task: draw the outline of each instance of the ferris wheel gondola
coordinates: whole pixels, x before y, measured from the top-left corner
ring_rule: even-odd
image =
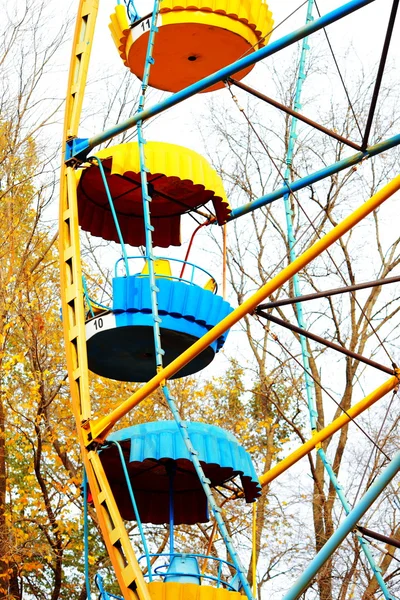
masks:
[[[273,27],[272,15],[265,0],[197,0],[193,1],[163,0],[157,19],[157,39],[153,54],[154,64],[150,74],[149,84],[157,89],[176,92],[224,67],[245,55],[267,44]],[[120,4],[111,16],[110,30],[123,63],[138,77],[142,79],[148,43],[151,19],[151,15],[130,24],[124,7]],[[237,79],[241,79],[249,73],[254,66],[250,66],[235,74]],[[221,88],[225,85],[221,82],[210,87],[206,91],[211,92]]]

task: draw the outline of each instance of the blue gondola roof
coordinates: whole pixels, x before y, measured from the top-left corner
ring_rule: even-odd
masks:
[[[175,471],[174,484],[175,522],[189,524],[208,520],[206,498],[196,474],[189,455],[175,421],[160,421],[137,425],[112,433],[106,440],[120,443],[125,455],[129,473],[142,521],[156,523],[168,522],[169,467],[173,462]],[[239,444],[233,435],[216,426],[197,422],[186,422],[187,429],[206,475],[210,480],[212,486],[222,485],[236,476],[240,477],[246,502],[253,502],[261,493],[261,488],[249,454]],[[124,518],[134,518],[121,482],[115,444],[101,452],[101,459]]]

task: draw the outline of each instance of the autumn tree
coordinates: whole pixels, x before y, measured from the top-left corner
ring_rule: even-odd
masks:
[[[80,545],[72,508],[79,498],[79,483],[76,477],[77,461],[67,456],[66,450],[71,441],[71,423],[64,388],[66,375],[60,355],[61,333],[58,294],[58,275],[54,244],[56,235],[48,216],[55,188],[54,159],[58,154],[58,144],[44,143],[43,132],[51,129],[58,117],[61,100],[44,92],[52,66],[67,30],[67,23],[58,28],[45,2],[28,1],[18,4],[13,12],[2,5],[2,28],[0,34],[1,104],[0,137],[1,220],[0,269],[0,517],[0,597],[10,599],[29,594],[33,597],[60,598],[63,574],[73,549]]]

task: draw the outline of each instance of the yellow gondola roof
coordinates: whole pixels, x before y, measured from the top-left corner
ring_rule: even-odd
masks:
[[[220,14],[241,22],[250,27],[255,33],[258,39],[259,47],[265,46],[268,40],[264,39],[270,34],[273,23],[271,10],[270,12],[266,0],[194,0],[162,0],[161,14],[172,11],[188,10],[193,11],[198,10],[203,12]]]
[[[211,201],[219,224],[225,223],[231,211],[223,186],[222,180],[204,157],[189,149],[168,143],[154,142],[147,142],[145,146],[145,156],[150,195],[152,196],[151,211],[151,221],[154,228],[153,241],[155,246],[167,247],[171,245],[180,245],[180,216]],[[124,240],[128,245],[139,246],[145,243],[144,233],[139,150],[138,143],[132,142],[105,149],[94,153],[102,162]],[[79,181],[77,190],[79,217],[79,223],[83,229],[106,240],[118,241],[117,233],[98,165],[88,163],[78,174]]]
[[[233,62],[246,53],[264,46],[268,43],[273,24],[272,15],[265,0],[163,0],[157,22],[158,30],[153,51],[155,62],[150,69],[150,85],[159,89],[175,92]],[[140,78],[142,77],[150,23],[148,19],[130,27],[124,5],[118,5],[111,17],[110,30],[124,64]],[[238,79],[243,78],[254,66],[251,66],[234,75]],[[219,83],[205,91],[210,91],[223,87],[223,83]]]

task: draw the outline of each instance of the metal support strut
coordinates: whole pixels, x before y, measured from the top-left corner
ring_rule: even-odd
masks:
[[[351,286],[346,286],[300,296],[295,298],[288,298],[280,299],[274,302],[270,302],[261,304],[257,307],[257,312],[290,304],[298,304],[296,303],[322,298],[326,298],[331,296],[359,290],[366,289],[373,287],[378,287],[392,283],[400,282],[400,276],[396,276],[394,277],[389,277],[353,285]]]
[[[148,274],[153,322],[154,343],[156,363],[156,368],[159,369],[163,366],[162,356],[165,355],[161,345],[161,337],[160,326],[161,320],[158,313],[158,295],[159,289],[156,284],[154,268],[154,259],[152,237],[152,232],[154,228],[151,224],[151,217],[150,204],[152,200],[149,190],[147,178],[147,172],[144,147],[146,143],[143,133],[143,123],[141,119],[137,123],[138,140],[140,163],[140,170],[143,210],[143,216],[145,232],[146,258],[148,269]],[[149,79],[151,66],[154,62],[152,55],[155,35],[157,31],[156,23],[160,4],[160,0],[155,0],[150,29],[142,83],[142,92],[139,101],[138,112],[144,111],[145,97]]]
[[[303,307],[301,303],[295,303],[295,310],[296,319],[299,327],[295,328],[299,336],[301,348],[308,409],[312,434],[316,432],[318,413],[315,402],[315,396],[314,383],[310,375],[310,366],[305,331],[306,327],[303,315]],[[320,443],[317,447],[317,452],[346,514],[350,513],[350,506],[328,459]],[[309,48],[307,36],[302,43],[293,109],[297,112],[301,109],[301,97],[302,87],[306,77],[305,65],[307,52]],[[287,229],[288,234],[289,256],[290,262],[296,261],[296,242],[293,225],[293,213],[290,200],[291,192],[283,194]],[[294,149],[297,137],[297,126],[298,118],[294,115],[291,122],[288,146],[286,158],[286,166],[284,180],[289,190],[292,164]],[[374,574],[386,600],[391,600],[391,597],[368,545],[361,535],[357,534],[357,538]],[[297,272],[293,277],[293,288],[295,297],[301,296],[299,277]],[[314,0],[309,0],[307,10],[306,25],[313,20],[312,11]],[[389,368],[389,374],[394,373]],[[268,319],[270,315],[265,315]]]
[[[394,374],[394,369],[383,365],[365,357],[358,353],[351,351],[340,345],[325,339],[302,328],[296,326],[290,323],[257,309],[256,312],[257,315],[264,318],[298,334],[302,337],[306,337],[323,345],[363,363],[375,368],[390,375]],[[310,372],[307,368],[308,378]]]
[[[210,480],[206,477],[198,457],[198,453],[191,442],[186,423],[183,422],[179,414],[175,401],[166,385],[162,385],[162,390],[171,411],[173,415],[198,477],[208,501],[222,537],[236,570],[241,584],[246,595],[249,600],[254,600],[251,589],[246,577],[244,568],[241,563],[237,552],[234,546],[221,514],[221,509],[215,501],[210,485]]]

